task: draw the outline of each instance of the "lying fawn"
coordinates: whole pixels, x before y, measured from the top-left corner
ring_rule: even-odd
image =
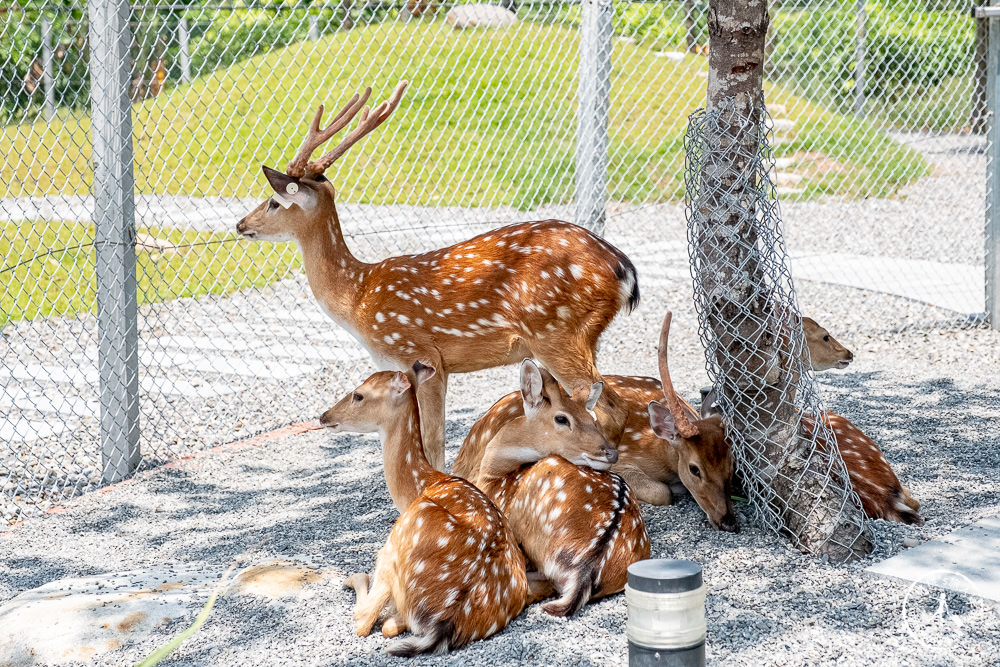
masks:
[[[846,468],[852,485],[861,500],[863,510],[868,517],[896,521],[908,524],[923,525],[924,519],[918,512],[920,504],[901,483],[877,444],[845,417],[825,411],[822,415],[823,422],[834,432],[836,444]],[[802,422],[806,435],[811,437],[815,427],[814,415],[805,415]],[[829,445],[825,439],[817,439],[817,446],[826,451]]]
[[[594,361],[598,337],[622,308],[632,311],[640,299],[635,267],[621,251],[580,226],[554,220],[513,224],[433,252],[386,259],[373,265],[357,260],[346,245],[335,205],[335,189],[322,174],[356,142],[383,123],[399,104],[406,82],[398,85],[390,100],[370,111],[365,105],[371,90],[353,97],[327,128],[320,130],[323,106],[317,111],[303,145],[283,173],[264,166],[263,171],[274,194],[239,222],[236,230],[248,239],[298,242],[310,288],[324,311],[367,349],[378,369],[406,370],[417,360],[437,368],[437,374],[420,388],[421,426],[429,460],[440,471],[444,465],[445,396],[448,375],[515,363],[528,356],[538,359],[567,387],[586,386],[601,378]],[[626,417],[609,393],[596,409],[599,421],[609,434],[617,434]],[[318,160],[309,160],[312,152],[349,124],[360,110],[360,122],[339,145]]]
[[[925,520],[918,514],[919,503],[900,482],[878,445],[846,418],[833,412],[823,412],[822,421],[833,431],[838,450],[847,470],[851,484],[861,501],[863,510],[868,517],[921,525]],[[853,354],[841,345],[813,320],[803,316],[802,320],[814,371],[846,367],[853,359]],[[702,389],[702,415],[722,414],[714,388]],[[812,437],[815,427],[815,415],[806,414],[801,421],[806,437]],[[819,438],[816,445],[826,452],[830,446],[824,438]],[[742,486],[737,478],[735,486]]]
[[[410,374],[390,371],[377,372],[320,417],[321,424],[337,431],[380,432],[385,452],[387,484],[396,506],[404,509],[377,557],[371,590],[367,573],[352,574],[344,584],[358,593],[354,614],[355,629],[360,636],[368,636],[383,609],[392,601],[395,611],[382,627],[384,636],[393,637],[408,629],[415,637],[391,643],[389,653],[404,656],[455,649],[503,629],[526,606],[528,587],[523,554],[505,518],[482,492],[467,481],[437,471],[427,462],[422,445],[415,387],[433,377],[435,369],[416,363]]]
[[[638,503],[623,479],[606,471],[618,456],[588,412],[599,398],[603,385],[595,383],[586,397],[580,389],[571,399],[548,372],[526,359],[521,366],[522,415],[506,422],[487,444],[476,483],[501,508],[533,567],[552,584],[559,598],[544,604],[543,610],[558,617],[573,614],[590,600],[624,590],[629,564],[649,557],[650,544]]]
[[[612,469],[626,481],[640,501],[655,505],[671,505],[675,494],[689,492],[704,511],[713,527],[732,532],[738,531],[738,523],[734,514],[729,485],[732,474],[732,463],[720,416],[700,419],[692,407],[675,393],[670,383],[666,346],[671,314],[667,313],[661,334],[659,354],[661,375],[665,383],[647,377],[604,376],[605,383],[617,393],[619,404],[628,409],[627,418],[617,444],[618,460]],[[509,423],[523,415],[522,401],[516,392],[499,400],[473,427],[462,445],[453,467],[454,474],[470,479],[477,479],[487,444]],[[655,401],[664,399],[669,409]]]
[[[809,354],[809,360],[812,370],[818,372],[836,368],[841,369],[846,368],[852,361],[854,357],[853,352],[847,348],[830,335],[828,331],[811,318],[802,316],[802,325]]]

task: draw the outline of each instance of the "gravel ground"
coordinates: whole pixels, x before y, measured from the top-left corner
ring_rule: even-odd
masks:
[[[745,506],[738,508],[746,528],[738,536],[711,530],[699,509],[689,499],[667,508],[645,508],[655,556],[693,558],[704,565],[708,587],[709,658],[716,664],[813,664],[817,662],[982,665],[1000,656],[1000,614],[996,604],[957,595],[949,605],[960,612],[961,628],[924,619],[911,634],[900,613],[907,586],[862,572],[866,565],[901,551],[903,538],[930,539],[998,511],[1000,449],[994,426],[1000,414],[1000,334],[980,330],[853,336],[846,341],[860,357],[846,372],[822,376],[827,404],[853,419],[880,443],[902,479],[922,502],[927,524],[921,528],[874,522],[876,552],[869,561],[837,568],[790,550],[782,540],[751,525]],[[312,432],[237,451],[214,451],[182,463],[141,473],[135,480],[74,501],[64,513],[31,520],[0,535],[0,601],[59,577],[138,568],[164,562],[188,562],[221,572],[232,559],[303,554],[321,559],[330,569],[327,581],[308,585],[302,599],[264,603],[245,597],[223,597],[208,624],[176,654],[172,664],[384,664],[381,636],[358,639],[350,629],[352,594],[338,586],[346,573],[369,568],[396,515],[382,481],[379,446],[374,438]],[[497,664],[521,661],[542,664],[621,664],[625,660],[624,599],[620,595],[588,607],[578,618],[560,622],[532,608],[499,636],[443,658],[422,658],[417,664]],[[647,291],[637,312],[616,322],[605,338],[600,360],[607,373],[651,373],[655,368],[653,339],[665,308],[676,308],[673,363],[677,385],[691,396],[704,381],[701,358],[693,344],[694,321],[685,283],[665,281],[660,289]],[[449,393],[449,457],[479,413],[516,384],[514,368],[455,377]],[[104,655],[107,664],[131,664],[183,624],[174,624],[158,634]],[[326,390],[322,402],[332,403],[340,393]]]

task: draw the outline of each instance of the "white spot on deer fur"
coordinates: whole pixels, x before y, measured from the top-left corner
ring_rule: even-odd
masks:
[[[571,310],[566,306],[562,305],[557,308],[557,314],[560,319],[568,320],[571,318],[572,314]]]
[[[573,264],[569,266],[569,270],[573,277],[578,280],[583,277],[583,268],[577,264]]]
[[[387,335],[383,337],[384,342],[388,345],[393,345],[394,341],[392,337],[388,335]]]

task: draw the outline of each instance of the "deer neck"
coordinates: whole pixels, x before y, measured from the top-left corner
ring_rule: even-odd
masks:
[[[397,508],[402,512],[420,495],[426,486],[442,475],[433,468],[426,459],[421,438],[419,414],[415,394],[382,429],[383,451],[383,467],[388,490]]]
[[[523,466],[540,460],[546,456],[529,445],[533,440],[528,430],[525,417],[521,416],[506,424],[487,445],[480,467],[477,486],[485,490],[493,487],[507,475],[518,470]]]
[[[332,202],[315,216],[315,223],[298,238],[305,271],[311,290],[316,298],[329,315],[340,322],[348,321],[353,312],[356,295],[365,275],[367,265],[353,256],[344,239],[335,205]]]

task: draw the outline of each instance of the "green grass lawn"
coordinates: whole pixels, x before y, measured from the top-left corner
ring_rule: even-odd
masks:
[[[307,114],[319,101],[337,109],[351,92],[370,82],[381,100],[402,77],[413,81],[397,114],[330,171],[342,201],[431,205],[511,205],[524,208],[572,199],[578,43],[574,28],[526,22],[500,31],[454,31],[438,20],[400,24],[391,20],[275,51],[207,75],[135,106],[136,181],[139,192],[202,195],[264,195],[260,163],[283,168],[301,140]],[[704,103],[707,60],[693,55],[678,63],[655,55],[650,48],[616,40],[611,118],[611,197],[617,200],[639,202],[682,197],[683,135],[687,114]],[[796,125],[776,148],[778,157],[817,150],[843,168],[810,172],[801,184],[799,197],[841,193],[858,197],[885,196],[927,172],[923,158],[863,122],[824,110],[773,84],[767,89],[768,101],[784,105]],[[5,196],[88,192],[91,176],[87,115],[64,115],[56,122],[6,127],[0,142],[12,146],[13,178]]]
[[[9,321],[95,311],[95,281],[94,226],[68,222],[0,223],[0,256],[4,261],[0,278],[0,329]],[[177,247],[163,251],[141,246],[137,247],[138,303],[144,304],[211,293],[222,294],[246,287],[263,286],[296,270],[299,264],[298,251],[288,244],[260,244],[241,241],[227,234],[149,228],[138,230],[140,244],[152,237]],[[50,250],[55,251],[7,271],[13,265]]]

